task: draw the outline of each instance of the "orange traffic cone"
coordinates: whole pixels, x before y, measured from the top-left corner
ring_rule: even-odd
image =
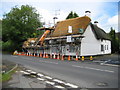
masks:
[[[22,55],[20,51],[19,55]]]
[[[30,53],[28,53],[28,56],[30,56]]]
[[[57,59],[60,59],[59,54],[57,55]]]
[[[68,59],[70,62],[70,56],[69,54]]]
[[[76,54],[76,59],[74,60],[78,61],[78,56]]]
[[[34,58],[36,56],[34,52]]]
[[[55,52],[53,58],[56,59],[55,56],[56,58]]]
[[[48,58],[48,54],[46,54],[46,58]]]
[[[63,54],[61,60],[64,60],[64,56]]]
[[[40,57],[42,57],[42,53],[40,53]]]
[[[50,54],[50,58],[52,59],[52,54]]]
[[[20,55],[19,51],[18,54],[19,55]]]
[[[39,57],[39,53],[37,53],[37,57]]]
[[[43,58],[46,58],[46,54],[44,52]]]

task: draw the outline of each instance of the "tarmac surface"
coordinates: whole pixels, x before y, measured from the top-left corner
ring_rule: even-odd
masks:
[[[78,86],[81,88],[118,88],[118,67],[111,66],[101,65],[97,62],[89,61],[87,60],[83,62],[79,61],[78,62],[74,61],[64,61],[52,59],[46,59],[37,57],[19,56],[7,55],[3,55],[3,59],[5,59],[9,61],[11,61],[15,63],[20,64],[20,67],[24,67],[28,69],[32,70],[36,72],[41,72],[46,75],[50,76],[53,78],[57,78],[61,80],[64,80],[65,82],[69,82]],[[45,88],[47,87],[45,82],[38,80],[39,79],[24,76],[20,71],[17,71],[13,76],[12,80],[11,80],[3,85],[3,87],[7,88],[11,87],[18,88]],[[99,61],[103,59],[109,59],[113,58],[112,59],[116,60],[118,56],[112,55],[111,54],[109,58],[108,55],[106,58],[105,57],[97,57],[96,61]]]

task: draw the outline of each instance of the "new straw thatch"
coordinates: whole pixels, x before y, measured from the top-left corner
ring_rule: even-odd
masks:
[[[79,30],[81,29],[85,30],[89,24],[91,20],[89,17],[85,16],[81,17],[78,17],[73,19],[69,19],[67,20],[61,21],[56,25],[55,30],[51,35],[51,37],[56,37],[68,35],[73,34],[79,34]],[[72,33],[68,33],[68,26],[72,26]]]

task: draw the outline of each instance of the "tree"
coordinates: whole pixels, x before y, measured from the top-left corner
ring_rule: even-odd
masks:
[[[74,12],[73,14],[73,12],[72,10],[66,18],[67,19],[69,19],[79,17],[77,13]]]
[[[111,26],[111,32],[110,30],[109,35],[111,39],[111,45],[112,53],[118,52],[119,46],[119,40],[117,36],[116,37],[116,32],[115,31]]]
[[[2,36],[3,46],[3,50],[8,50],[7,48],[7,43],[9,47],[8,48],[11,48],[10,51],[14,51],[15,49],[20,50],[22,47],[23,42],[28,38],[32,37],[36,37],[37,33],[36,35],[36,28],[42,26],[42,25],[39,18],[39,14],[37,14],[37,10],[31,6],[27,5],[22,5],[20,8],[16,6],[13,8],[12,8],[10,12],[4,15],[2,22]],[[5,48],[4,46],[5,43]]]
[[[74,12],[74,18],[79,17],[79,15],[78,14]]]

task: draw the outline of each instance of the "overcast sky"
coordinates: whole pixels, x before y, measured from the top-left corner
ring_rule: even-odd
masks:
[[[42,17],[41,20],[46,22],[46,24],[53,23],[53,17],[55,16],[55,12],[57,13],[57,17],[58,17],[57,21],[65,20],[65,19],[70,12],[72,11],[76,12],[79,16],[84,16],[85,14],[84,12],[87,10],[91,11],[91,16],[92,22],[97,21],[99,22],[98,26],[105,30],[107,32],[111,31],[110,30],[110,27],[113,27],[117,32],[118,30],[118,1],[120,0],[2,0],[0,1],[2,5],[0,5],[0,19],[2,19],[3,15],[3,14],[8,13],[11,9],[13,7],[17,5],[19,8],[22,5],[30,5],[36,8],[36,9],[41,16]]]

